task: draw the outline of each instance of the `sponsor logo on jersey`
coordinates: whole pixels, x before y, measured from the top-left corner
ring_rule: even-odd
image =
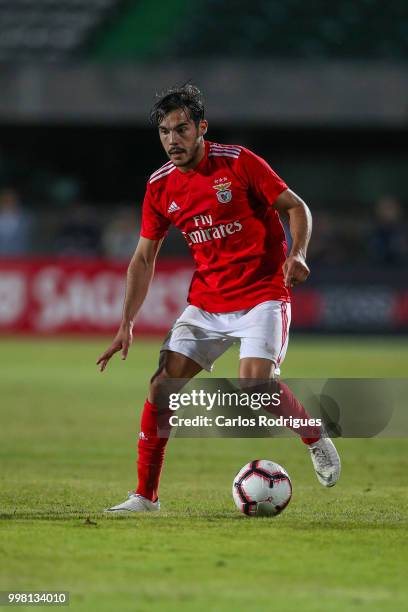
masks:
[[[188,245],[199,244],[214,240],[225,238],[237,232],[242,231],[243,227],[240,221],[236,220],[231,222],[208,227],[200,227],[190,232],[182,232],[187,241]]]
[[[213,185],[213,189],[215,189],[217,198],[220,203],[223,204],[229,203],[232,199],[232,191],[229,189],[231,185],[231,181],[228,181],[227,177],[223,177],[223,178],[215,180],[215,184]]]

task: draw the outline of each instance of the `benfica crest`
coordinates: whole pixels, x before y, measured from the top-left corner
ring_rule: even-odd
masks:
[[[223,204],[229,203],[232,199],[232,191],[230,190],[231,182],[219,182],[218,179],[213,187],[216,191],[216,195],[219,202]]]

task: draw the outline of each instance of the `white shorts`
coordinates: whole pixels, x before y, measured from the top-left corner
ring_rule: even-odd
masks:
[[[188,306],[176,321],[164,341],[160,351],[168,350],[180,353],[192,359],[207,371],[212,371],[215,360],[223,354],[233,344],[240,342],[240,359],[248,357],[266,358],[274,362],[276,375],[280,373],[280,366],[285,357],[288,344],[291,315],[291,308],[290,303],[278,301],[267,301],[248,309],[225,313],[210,313],[192,305]]]

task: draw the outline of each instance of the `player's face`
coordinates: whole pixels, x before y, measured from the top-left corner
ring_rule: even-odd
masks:
[[[175,166],[186,169],[194,167],[203,155],[204,147],[204,143],[203,136],[207,130],[207,120],[200,121],[198,127],[183,109],[178,109],[169,113],[164,117],[159,126],[159,133],[162,144],[168,156]]]

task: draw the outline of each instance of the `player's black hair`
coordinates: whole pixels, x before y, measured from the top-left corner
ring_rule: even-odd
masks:
[[[165,116],[170,112],[179,109],[183,109],[198,127],[199,122],[204,118],[204,104],[203,97],[199,89],[190,83],[187,83],[179,87],[172,87],[158,95],[158,98],[150,113],[150,121],[157,128]]]

